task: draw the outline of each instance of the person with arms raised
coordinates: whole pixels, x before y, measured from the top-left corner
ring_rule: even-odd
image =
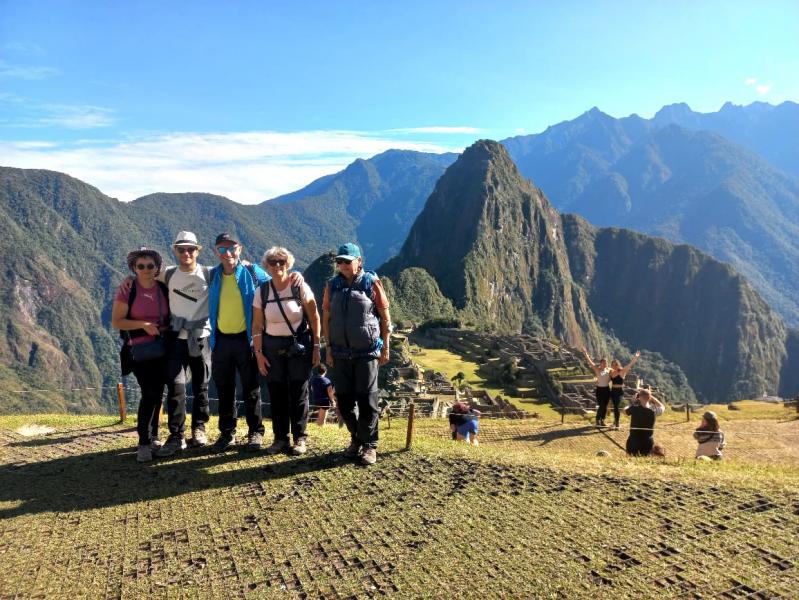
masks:
[[[611,360],[610,371],[610,399],[613,405],[614,419],[613,430],[619,430],[620,409],[620,405],[624,392],[624,381],[629,371],[636,362],[640,356],[640,351],[636,351],[631,361],[626,366],[622,367],[620,361],[616,359]]]

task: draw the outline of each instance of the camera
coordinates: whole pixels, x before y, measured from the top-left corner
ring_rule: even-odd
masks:
[[[302,344],[295,339],[291,346],[290,346],[284,350],[285,356],[289,357],[293,357],[302,356],[306,354],[307,350],[306,346]]]

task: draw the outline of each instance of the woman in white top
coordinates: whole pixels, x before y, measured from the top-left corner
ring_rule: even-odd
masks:
[[[611,372],[607,365],[607,361],[604,357],[599,361],[598,365],[594,363],[588,354],[586,348],[581,349],[587,362],[594,373],[596,377],[596,401],[597,405],[596,424],[599,427],[605,427],[605,418],[610,398],[610,382]]]
[[[288,274],[294,263],[294,256],[284,247],[271,247],[263,256],[262,264],[271,276],[271,281],[262,285],[253,302],[252,326],[254,351],[260,373],[266,377],[270,397],[274,442],[266,449],[271,455],[286,450],[298,456],[306,452],[306,431],[309,405],[308,384],[312,366],[320,363],[320,320],[314,295],[307,283],[292,285]],[[294,442],[292,447],[288,441],[291,432]]]
[[[703,414],[702,422],[693,434],[698,443],[696,454],[696,459],[705,456],[715,460],[720,460],[722,457],[722,452],[725,446],[725,439],[723,431],[720,430],[718,419],[716,413],[712,411],[708,411]]]

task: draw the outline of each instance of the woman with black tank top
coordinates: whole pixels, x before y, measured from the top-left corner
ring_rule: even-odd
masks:
[[[596,401],[597,405],[596,420],[596,427],[605,427],[605,418],[610,397],[610,370],[607,365],[607,360],[604,358],[600,359],[598,365],[593,362],[584,346],[582,350],[587,363],[594,373],[596,377]]]
[[[649,456],[654,446],[654,438],[653,434],[656,418],[664,413],[665,405],[647,390],[640,390],[637,395],[638,401],[625,409],[625,413],[631,417],[629,436],[626,443],[626,450],[629,456]]]
[[[610,399],[613,404],[614,421],[613,430],[619,430],[620,407],[620,403],[623,396],[624,381],[629,371],[636,362],[640,356],[640,351],[636,351],[632,359],[628,365],[622,367],[620,361],[612,359],[610,369]]]

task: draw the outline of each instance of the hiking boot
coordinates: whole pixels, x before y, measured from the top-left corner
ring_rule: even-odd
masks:
[[[152,450],[150,445],[139,445],[137,449],[137,454],[136,458],[137,462],[142,463],[148,462],[152,461]]]
[[[375,464],[377,457],[376,449],[371,447],[367,447],[363,452],[361,456],[361,463],[366,466]]]
[[[353,440],[350,444],[344,451],[344,456],[350,458],[355,458],[360,454],[361,446],[357,441]]]
[[[263,443],[263,434],[256,432],[248,434],[248,442],[245,449],[249,452],[255,452],[260,451]]]
[[[211,447],[210,450],[213,453],[221,453],[227,450],[236,443],[235,434],[229,433],[223,433],[216,441]]]
[[[207,445],[208,441],[207,436],[203,428],[192,428],[192,435],[190,440],[189,445],[193,447],[203,447]]]
[[[299,456],[305,454],[307,450],[306,442],[305,439],[300,439],[295,442],[291,450],[291,453],[296,456]]]
[[[170,437],[165,444],[154,453],[155,457],[163,458],[172,456],[176,453],[186,449],[186,440],[181,436],[179,437]]]
[[[266,450],[267,454],[273,455],[278,453],[283,452],[289,447],[288,441],[284,440],[274,440],[273,442]]]

